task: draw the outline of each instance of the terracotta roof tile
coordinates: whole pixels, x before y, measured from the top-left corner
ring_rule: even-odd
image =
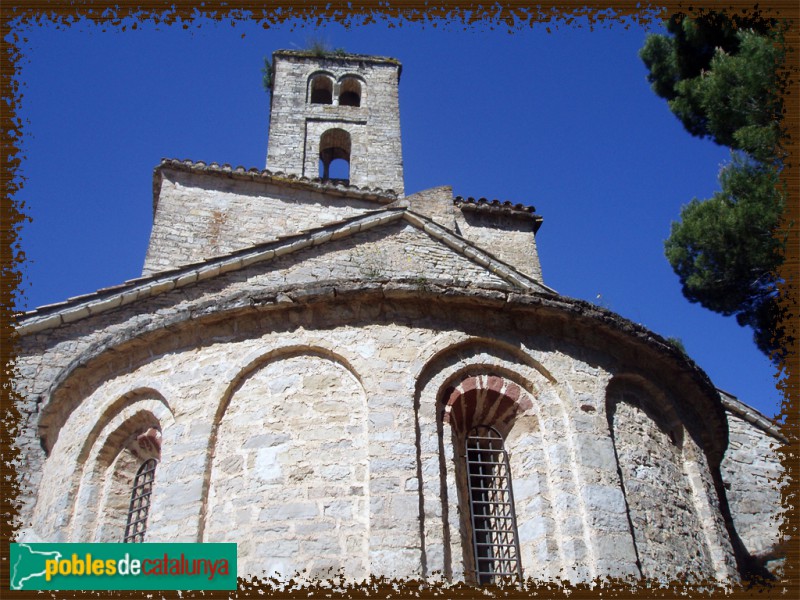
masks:
[[[460,196],[454,197],[454,203],[458,206],[462,206],[473,209],[484,210],[488,209],[497,211],[523,213],[533,214],[536,210],[534,206],[528,206],[518,203],[515,204],[509,201],[501,201],[496,199],[490,200],[483,198],[476,199],[472,197],[465,198]]]

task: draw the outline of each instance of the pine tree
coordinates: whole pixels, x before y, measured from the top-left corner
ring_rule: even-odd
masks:
[[[780,31],[776,24],[756,17],[729,16],[711,12],[692,19],[676,15],[665,24],[669,35],[649,35],[640,55],[649,71],[648,79],[655,93],[666,100],[670,108],[691,135],[707,137],[732,149],[732,160],[719,173],[720,190],[707,200],[694,199],[681,210],[681,220],[673,223],[670,236],[665,243],[666,256],[680,280],[685,297],[725,316],[735,315],[739,325],[752,327],[756,345],[776,362],[782,358],[783,339],[777,295],[777,270],[782,262],[782,242],[776,234],[785,202],[778,176],[781,164],[779,147],[782,104],[778,92],[778,72],[783,59]]]

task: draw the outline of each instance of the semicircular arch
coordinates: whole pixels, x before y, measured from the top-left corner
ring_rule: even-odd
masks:
[[[56,520],[62,523],[57,527],[75,538],[77,531],[92,531],[103,511],[100,485],[105,471],[120,452],[130,445],[131,437],[152,428],[160,432],[168,431],[175,422],[169,405],[162,395],[152,388],[136,388],[109,401],[87,434],[84,423],[93,421],[95,413],[92,403],[84,405],[68,419],[44,466],[41,484],[42,488],[57,487],[64,492],[56,498],[42,495],[34,510],[34,521],[46,531]],[[89,518],[89,511],[81,510],[87,506],[97,506],[94,517]]]
[[[499,430],[504,438],[512,426],[515,418],[533,407],[532,401],[522,387],[509,378],[495,374],[480,374],[462,376],[459,382],[449,386],[446,382],[444,392],[439,399],[444,405],[442,413],[443,422],[449,424],[454,430],[464,434],[475,426],[488,424]]]
[[[714,447],[714,441],[705,427],[700,426],[703,421],[692,407],[686,406],[679,402],[663,388],[657,385],[650,379],[639,374],[630,372],[621,372],[614,375],[609,381],[606,387],[606,408],[608,419],[612,418],[611,411],[613,402],[618,402],[624,394],[624,389],[640,390],[645,393],[635,394],[640,400],[642,410],[648,412],[653,421],[661,425],[667,431],[671,430],[674,438],[682,444],[684,436],[688,434],[700,447],[707,451]]]
[[[297,358],[314,358],[328,361],[340,367],[354,379],[365,403],[366,394],[362,378],[350,361],[339,353],[320,345],[287,345],[264,352],[263,349],[253,352],[242,361],[235,376],[229,381],[220,397],[214,416],[204,465],[201,515],[199,521],[198,542],[204,541],[209,515],[209,494],[212,478],[212,472],[216,450],[218,444],[220,427],[235,395],[252,377],[275,362]]]
[[[542,364],[521,348],[510,343],[490,338],[471,336],[455,342],[451,339],[437,339],[420,354],[428,357],[415,375],[417,394],[439,373],[459,363],[466,363],[479,360],[480,356],[491,357],[487,364],[495,364],[497,358],[509,365],[516,364],[533,370],[539,373],[543,378],[551,383],[555,383],[556,379]],[[531,383],[523,384],[517,381],[532,393]],[[507,376],[515,377],[513,369],[507,369]]]
[[[341,75],[337,78],[337,83],[340,83],[347,79],[354,79],[359,81],[363,85],[367,83],[364,77],[357,73],[348,72]]]
[[[317,70],[309,75],[307,81],[307,102],[314,104],[332,104],[333,94],[333,89],[335,78],[331,72],[323,70]]]
[[[557,380],[541,363],[520,347],[500,340],[470,336],[457,340],[450,338],[437,340],[423,352],[429,358],[418,370],[415,398],[415,410],[421,437],[437,440],[438,449],[421,455],[422,463],[435,461],[439,468],[439,478],[423,473],[419,480],[427,508],[428,498],[441,497],[441,504],[426,510],[433,513],[441,511],[441,519],[432,527],[422,523],[426,531],[425,544],[439,542],[445,546],[445,555],[439,568],[452,576],[461,576],[458,571],[470,564],[470,541],[461,534],[469,529],[464,505],[457,512],[448,508],[451,502],[464,503],[463,488],[464,482],[457,457],[464,432],[458,432],[459,423],[448,423],[447,408],[470,394],[485,396],[475,417],[484,424],[496,425],[499,417],[503,436],[515,435],[510,447],[520,450],[514,460],[518,463],[533,460],[540,468],[535,475],[528,474],[521,478],[524,489],[535,487],[544,490],[554,490],[567,486],[553,478],[558,468],[571,468],[575,465],[551,465],[544,447],[551,443],[555,435],[545,423],[549,421],[560,423],[566,419],[565,404]],[[521,548],[528,565],[533,564],[534,545],[545,542],[555,548],[553,559],[547,569],[530,570],[543,576],[556,573],[564,558],[558,518],[546,521],[553,524],[535,536],[526,534]],[[541,516],[547,517],[555,509],[545,508]],[[526,493],[521,493],[520,500],[527,499]],[[533,518],[523,509],[521,515]]]
[[[88,434],[84,445],[77,457],[79,463],[83,463],[101,433],[113,416],[120,414],[127,408],[143,400],[155,400],[163,406],[163,410],[157,408],[154,412],[154,416],[158,419],[162,428],[167,427],[174,423],[174,414],[168,402],[161,393],[151,387],[138,387],[119,397],[108,406],[103,414],[114,415],[108,419],[99,419]]]
[[[125,383],[124,391],[107,389],[108,382],[103,376],[102,370],[94,370],[94,361],[102,361],[111,349],[106,351],[89,357],[92,363],[78,364],[74,367],[66,368],[54,383],[49,394],[50,400],[42,406],[37,425],[41,445],[47,456],[51,453],[56,445],[63,429],[82,407],[88,406],[87,399],[96,398],[90,409],[94,415],[111,414],[138,397],[153,397],[163,403],[171,416],[174,410],[166,399],[170,394],[163,389],[163,382],[156,377],[145,375],[137,376],[136,381]],[[85,378],[84,369],[93,375],[94,379]],[[104,393],[97,393],[102,389],[106,389]],[[92,431],[96,431],[96,424]]]

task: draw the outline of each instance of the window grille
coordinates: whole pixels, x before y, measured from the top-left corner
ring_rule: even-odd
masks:
[[[476,579],[478,584],[495,584],[511,579],[521,580],[522,573],[509,463],[502,436],[493,427],[482,425],[472,428],[466,440],[466,463],[472,527]]]
[[[144,462],[138,470],[134,481],[128,513],[127,521],[123,542],[128,543],[143,542],[146,531],[157,460],[152,458]]]

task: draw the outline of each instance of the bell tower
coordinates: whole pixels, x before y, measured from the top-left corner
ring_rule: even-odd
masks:
[[[311,179],[344,180],[350,185],[391,190],[402,196],[404,192],[398,92],[401,64],[395,59],[361,55],[330,53],[320,56],[314,53],[282,50],[273,52],[270,120],[267,162],[268,170]]]

